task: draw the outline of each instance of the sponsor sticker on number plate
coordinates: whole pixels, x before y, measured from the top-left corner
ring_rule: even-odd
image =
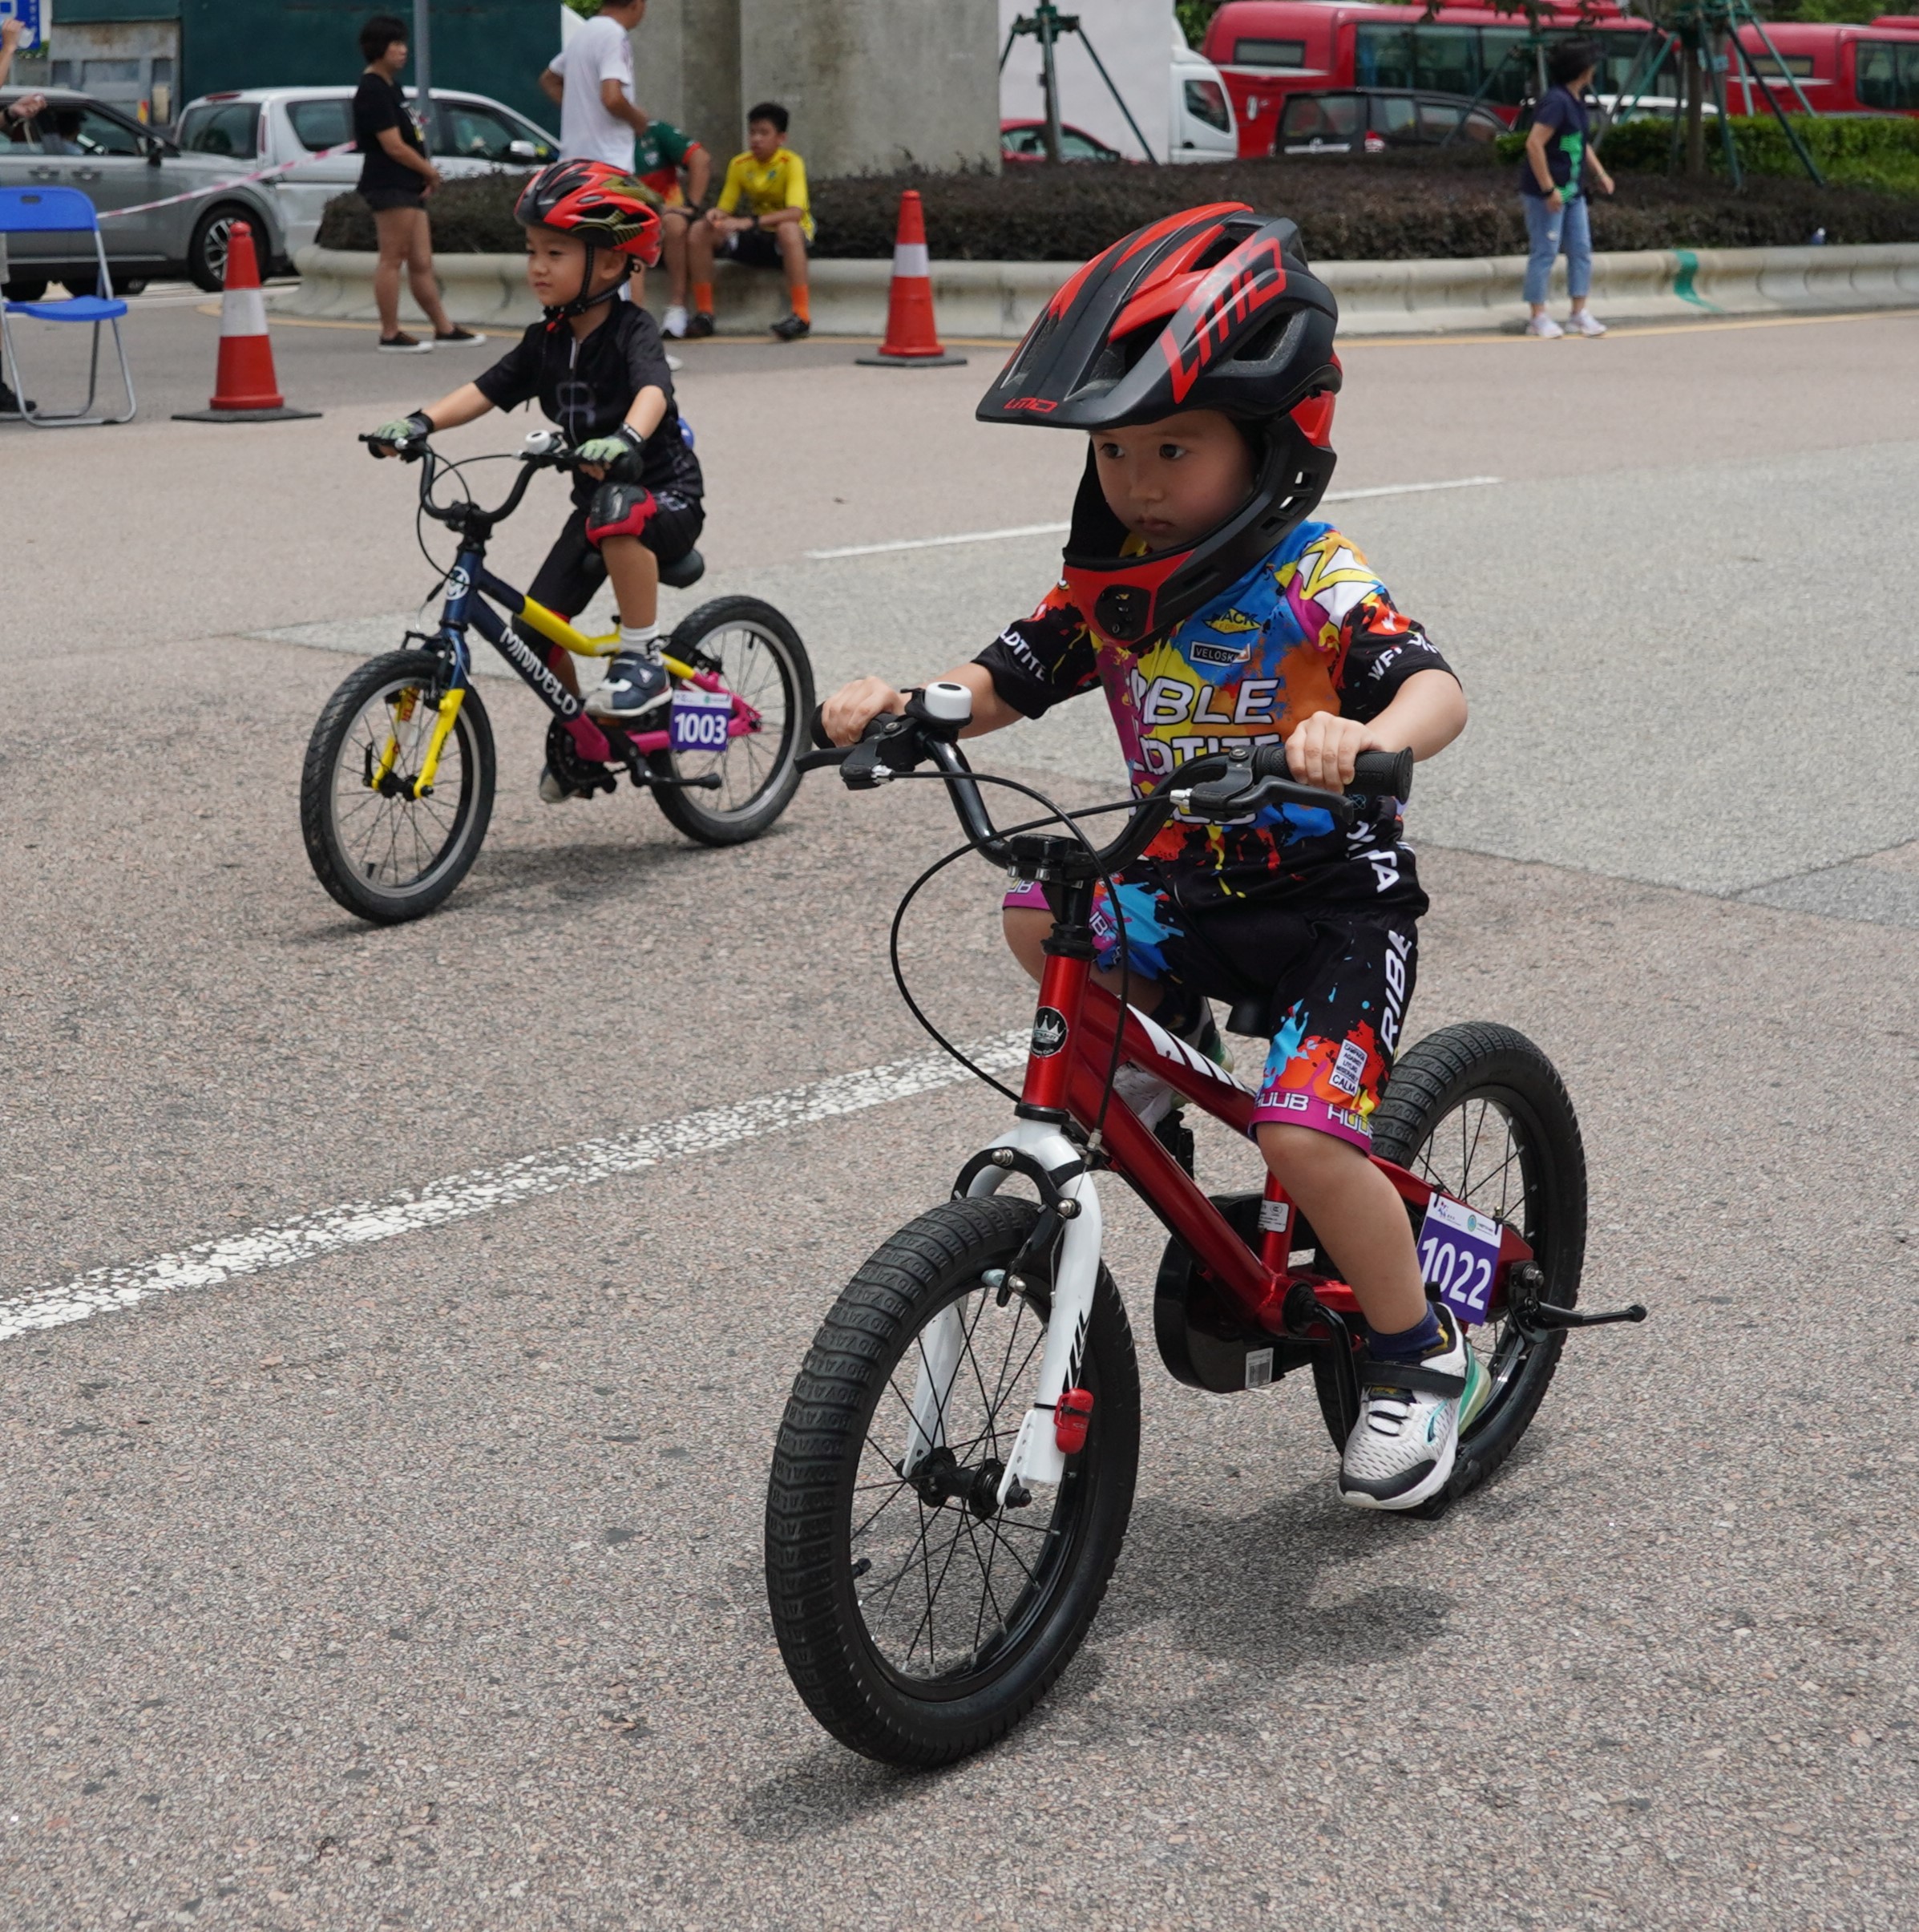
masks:
[[[674,691],[671,715],[671,746],[675,752],[725,751],[727,742],[727,727],[732,715],[732,700],[727,693],[682,686]]]
[[[1498,1221],[1437,1193],[1432,1197],[1417,1239],[1423,1279],[1434,1289],[1463,1326],[1481,1324],[1488,1319],[1489,1297],[1500,1255],[1501,1229]]]

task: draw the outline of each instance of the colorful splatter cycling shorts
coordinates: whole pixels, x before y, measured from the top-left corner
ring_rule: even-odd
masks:
[[[1178,877],[1151,864],[1137,867],[1117,881],[1131,971],[1142,977],[1178,981],[1210,997],[1230,1002],[1272,992],[1279,1020],[1261,1073],[1253,1122],[1300,1125],[1370,1149],[1372,1121],[1396,1051],[1416,976],[1417,920],[1428,903],[1413,876],[1411,854],[1402,848],[1402,884],[1388,895],[1370,895],[1372,874],[1362,867],[1360,890],[1295,895],[1280,899],[1234,899],[1193,909]],[[1099,967],[1111,971],[1120,964],[1119,941],[1105,885],[1097,887],[1093,925]],[[1048,909],[1039,887],[1017,881],[1003,901],[1006,908]]]

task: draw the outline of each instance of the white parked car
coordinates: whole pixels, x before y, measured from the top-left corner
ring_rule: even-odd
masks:
[[[265,184],[277,204],[289,256],[313,241],[327,202],[355,187],[362,157],[350,151],[323,160],[313,157],[352,141],[352,85],[252,89],[200,96],[182,109],[174,139],[188,153],[218,156],[247,164],[249,171],[289,163],[287,171]],[[436,167],[448,178],[499,169],[530,170],[560,157],[557,138],[503,103],[479,95],[434,88],[429,153]]]

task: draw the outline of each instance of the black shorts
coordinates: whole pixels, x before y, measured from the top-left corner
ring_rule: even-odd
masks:
[[[753,228],[725,236],[719,252],[721,257],[744,265],[778,269],[783,266],[778,236],[775,231]],[[802,245],[806,245],[803,228],[801,231]]]
[[[403,188],[364,188],[358,191],[362,199],[375,213],[398,208],[424,209],[426,205],[423,191]]]
[[[576,505],[534,579],[528,594],[539,603],[570,620],[584,609],[606,580],[606,568],[599,549],[586,537],[588,505]],[[699,500],[663,490],[654,493],[656,509],[640,540],[664,564],[676,562],[693,548],[704,526],[703,507]]]
[[[1271,995],[1273,1031],[1258,1082],[1253,1123],[1305,1126],[1365,1148],[1371,1145],[1371,1122],[1396,1055],[1416,978],[1417,920],[1428,907],[1408,849],[1399,846],[1389,855],[1396,875],[1388,883],[1372,865],[1350,862],[1317,867],[1279,893],[1222,897],[1214,882],[1150,861],[1141,861],[1117,879],[1131,971],[1145,978],[1174,981],[1224,1003]],[[1093,930],[1101,968],[1119,965],[1118,930],[1104,884],[1097,888]],[[1038,887],[1016,880],[1004,902],[1010,907],[1044,909]]]

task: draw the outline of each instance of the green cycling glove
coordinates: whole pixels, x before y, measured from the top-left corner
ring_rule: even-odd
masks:
[[[575,454],[581,462],[605,467],[609,481],[637,481],[640,478],[644,438],[630,425],[624,423],[612,434],[594,438],[579,446]]]
[[[391,420],[379,426],[371,434],[371,440],[376,445],[396,449],[416,441],[424,441],[433,431],[433,424],[423,412],[416,411],[406,418]],[[381,453],[377,447],[374,453]]]

